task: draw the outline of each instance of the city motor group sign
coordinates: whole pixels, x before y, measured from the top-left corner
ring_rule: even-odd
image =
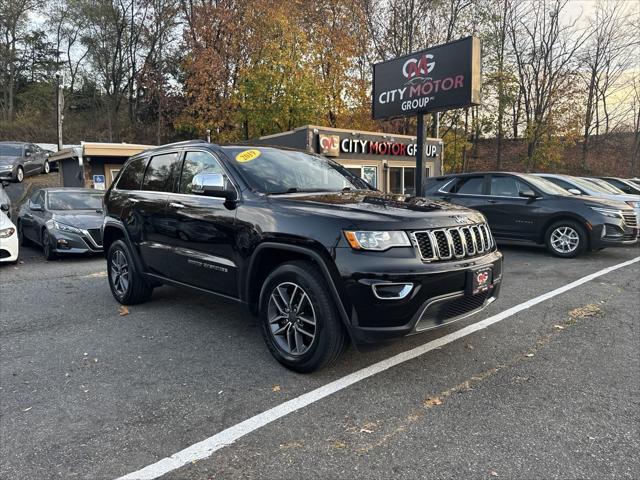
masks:
[[[374,65],[373,88],[373,118],[378,119],[465,107],[480,104],[480,42],[478,38],[470,37],[442,45]]]
[[[328,157],[338,157],[340,153],[362,155],[403,156],[408,156],[412,157],[416,155],[417,144],[413,143],[408,144],[392,141],[379,141],[367,139],[347,138],[342,138],[338,135],[330,135],[320,134],[318,138],[320,153]],[[427,157],[436,157],[439,152],[437,143],[433,143],[433,140],[427,140],[425,147],[425,153]]]

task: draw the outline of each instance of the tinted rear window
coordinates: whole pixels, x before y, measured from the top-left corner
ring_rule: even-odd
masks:
[[[0,144],[0,156],[21,156],[22,154],[22,147],[21,145],[9,144]]]
[[[142,186],[142,190],[155,191],[172,191],[173,181],[175,178],[175,174],[179,167],[178,160],[179,157],[178,152],[154,156],[150,161],[145,174]]]
[[[85,192],[50,192],[48,196],[48,208],[51,210],[97,210],[102,209],[102,205],[103,193]]]
[[[142,180],[148,158],[139,158],[130,162],[125,168],[120,177],[117,185],[117,189],[122,190],[139,190]]]

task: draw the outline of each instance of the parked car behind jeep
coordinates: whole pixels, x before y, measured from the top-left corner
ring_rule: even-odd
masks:
[[[27,176],[43,173],[48,174],[50,171],[50,166],[48,160],[48,153],[36,145],[31,143],[19,142],[6,142],[0,142],[0,180],[8,180],[20,183]]]
[[[478,312],[497,298],[502,278],[502,255],[498,252],[484,217],[479,212],[433,200],[377,192],[338,164],[323,157],[297,151],[265,147],[219,146],[201,142],[187,142],[148,150],[130,159],[106,194],[103,238],[109,283],[115,299],[124,305],[148,301],[154,287],[164,284],[185,286],[246,304],[253,313],[259,315],[262,333],[272,355],[286,367],[306,373],[334,362],[350,340],[359,346],[375,343],[434,328]]]

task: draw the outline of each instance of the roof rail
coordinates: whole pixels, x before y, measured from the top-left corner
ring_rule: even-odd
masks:
[[[189,140],[171,143],[167,144],[160,145],[157,147],[162,147],[162,148],[170,146],[175,146],[186,145],[196,143],[207,143],[205,140],[201,139],[192,139],[194,140]]]

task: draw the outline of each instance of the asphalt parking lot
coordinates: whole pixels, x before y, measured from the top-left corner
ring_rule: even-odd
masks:
[[[476,317],[363,354],[350,349],[334,367],[309,376],[284,370],[267,352],[255,321],[241,307],[207,296],[170,287],[157,288],[150,303],[132,307],[125,316],[109,292],[103,258],[76,258],[45,263],[39,251],[23,248],[19,265],[0,267],[0,479],[68,478],[107,479],[134,473],[258,414],[364,368],[449,335],[593,273],[638,257],[639,248],[609,249],[570,260],[553,259],[545,250],[505,246],[505,279],[500,299]],[[293,478],[560,478],[640,478],[640,263],[636,262],[595,278],[465,336],[364,379],[254,430],[203,459],[167,472],[162,479]]]

